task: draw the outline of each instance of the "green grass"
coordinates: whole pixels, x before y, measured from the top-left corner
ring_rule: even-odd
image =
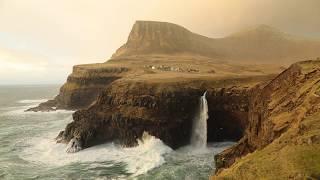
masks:
[[[236,180],[245,179],[247,180],[252,179],[288,179],[292,178],[301,179],[320,179],[320,112],[314,115],[303,120],[302,124],[303,128],[302,131],[297,128],[293,127],[269,145],[263,149],[255,151],[255,152],[237,160],[235,164],[228,169],[224,170],[216,179],[238,179]],[[312,142],[310,142],[310,137],[317,137]]]

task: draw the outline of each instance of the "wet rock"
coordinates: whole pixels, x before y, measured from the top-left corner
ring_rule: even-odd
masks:
[[[57,106],[56,108],[57,102],[54,100],[50,100],[46,102],[40,104],[36,107],[31,108],[26,110],[28,113],[28,111],[37,112],[44,112],[53,111],[57,110]]]
[[[55,139],[57,143],[62,143],[63,139],[64,141],[64,137],[63,134],[64,136],[64,131],[60,131],[60,132],[56,138]]]
[[[212,88],[209,86],[202,90],[197,84],[194,88],[187,82],[178,84],[174,83],[170,84],[166,83],[164,87],[162,83],[147,84],[145,83],[133,83],[122,81],[115,82],[100,95],[94,104],[87,109],[77,111],[73,115],[74,121],[67,126],[64,133],[62,142],[68,142],[75,137],[80,137],[82,144],[82,148],[86,148],[98,144],[110,141],[118,142],[124,146],[128,147],[137,145],[137,139],[142,137],[144,131],[148,131],[151,135],[161,139],[165,143],[174,149],[184,145],[189,144],[193,120],[198,110],[199,102],[200,98],[205,90],[207,90],[207,99],[209,107],[208,132],[208,141],[237,140],[241,138],[247,123],[248,97],[249,91],[245,88],[240,87]],[[222,90],[229,93],[221,93]]]
[[[66,152],[69,153],[75,153],[81,150],[82,150],[82,145],[81,141],[77,138],[72,138],[74,139],[71,139],[67,146],[67,148]]]

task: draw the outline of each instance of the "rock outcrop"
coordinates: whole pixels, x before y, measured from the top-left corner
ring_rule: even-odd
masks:
[[[113,66],[109,64],[101,63],[103,64],[96,64],[80,65],[74,66],[72,74],[67,78],[67,81],[60,89],[59,95],[56,96],[55,99],[42,103],[37,107],[29,109],[28,111],[51,111],[59,109],[64,109],[73,110],[85,108],[94,102],[100,93],[110,84],[114,81],[120,78],[131,70],[120,65],[118,67],[117,65]]]
[[[319,165],[320,159],[320,133],[319,129],[320,125],[320,118],[319,114],[320,108],[320,98],[319,94],[320,78],[320,61],[306,61],[294,64],[288,69],[282,73],[265,86],[257,86],[252,92],[250,96],[248,125],[246,129],[244,137],[233,147],[216,156],[216,165],[218,169],[218,175],[212,179],[270,179],[274,178],[279,179],[287,179],[294,178],[298,179],[311,178],[317,179],[320,178],[320,169]]]

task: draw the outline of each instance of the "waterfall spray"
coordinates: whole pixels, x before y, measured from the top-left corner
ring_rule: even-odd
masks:
[[[200,148],[206,148],[207,144],[207,120],[209,116],[208,115],[208,106],[206,98],[206,93],[207,93],[206,91],[200,99],[200,108],[198,113],[193,122],[192,132],[191,139],[191,144],[193,147]]]

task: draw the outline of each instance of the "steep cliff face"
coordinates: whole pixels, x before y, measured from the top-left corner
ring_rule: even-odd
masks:
[[[162,71],[161,76],[166,72],[168,77],[172,73],[176,74],[179,73],[189,76],[198,75],[206,76],[210,75],[215,76],[246,76],[265,75],[279,72],[279,67],[271,67],[270,63],[285,63],[319,56],[320,42],[293,38],[270,27],[263,26],[231,35],[224,38],[211,39],[191,32],[185,28],[171,23],[147,21],[137,21],[134,25],[126,43],[120,48],[117,51],[108,62],[99,64],[75,66],[74,71],[63,86],[59,94],[55,99],[42,104],[36,108],[32,108],[33,111],[42,111],[58,109],[80,109],[88,107],[92,103],[93,103],[100,92],[109,86],[109,84],[118,79],[129,76],[133,77]],[[260,65],[242,65],[244,62],[248,62]],[[264,63],[269,63],[268,65],[261,65]]]
[[[122,144],[129,146],[135,145],[137,139],[146,131],[162,140],[173,148],[179,147],[188,143],[190,134],[191,126],[199,101],[200,96],[207,90],[207,96],[210,109],[209,114],[210,118],[208,122],[209,127],[208,136],[210,141],[237,140],[243,135],[243,130],[247,123],[248,103],[248,89],[258,83],[266,81],[276,73],[280,71],[282,67],[271,65],[248,65],[219,61],[206,56],[201,56],[201,51],[207,49],[201,46],[209,44],[210,39],[194,34],[179,26],[167,23],[155,22],[137,22],[130,35],[128,42],[123,48],[124,52],[103,64],[97,64],[76,66],[73,73],[69,77],[67,82],[61,89],[60,93],[55,99],[43,104],[36,108],[30,109],[36,111],[41,110],[62,109],[81,109],[74,114],[74,121],[66,127],[65,131],[59,134],[58,142],[68,143],[72,140],[77,147],[70,147],[72,152],[100,143],[110,141],[118,141]],[[166,49],[173,49],[189,53],[175,54],[169,53]],[[157,55],[148,54],[149,50]],[[159,48],[164,54],[158,54]]]
[[[82,109],[75,112],[71,123],[57,136],[57,142],[70,144],[68,152],[75,152],[94,145],[110,141],[114,141],[126,146],[134,146],[145,131],[159,138],[174,149],[189,143],[192,122],[198,109],[200,96],[206,91],[209,108],[208,141],[240,140],[235,146],[216,156],[217,178],[248,179],[266,178],[272,172],[272,176],[284,179],[295,177],[320,177],[319,156],[320,133],[319,110],[320,94],[319,89],[320,63],[315,61],[302,62],[293,65],[270,82],[268,81],[283,68],[277,65],[260,64],[264,62],[290,62],[319,56],[320,42],[296,39],[268,27],[261,27],[218,39],[211,39],[191,32],[180,26],[168,23],[138,21],[134,26],[125,45],[119,49],[107,63],[74,66],[73,72],[61,89],[58,97],[29,110],[36,111],[43,111],[59,109]],[[244,62],[248,60],[257,64],[253,65],[235,63],[239,61]],[[282,158],[278,158],[279,153]]]
[[[69,109],[74,110],[88,107],[91,104],[95,101],[98,96],[109,84],[125,75],[129,70],[129,69],[120,65],[115,66],[111,66],[107,64],[90,64],[86,65],[80,65],[74,66],[72,74],[68,77],[67,81],[60,89],[59,95],[56,96],[54,100],[50,100],[46,102],[41,104],[37,107],[29,109],[29,111],[47,111],[59,109]]]
[[[293,178],[320,178],[320,172],[319,162],[320,158],[320,133],[319,128],[320,122],[319,118],[320,104],[319,88],[320,82],[320,61],[305,61],[293,65],[265,86],[255,88],[250,96],[248,126],[244,136],[237,145],[223,152],[216,157],[216,164],[219,170],[218,175],[214,178],[235,178],[237,179],[272,178],[276,177],[280,179]],[[222,168],[229,168],[224,170]]]
[[[100,64],[95,65],[75,66],[73,69],[73,73],[69,76],[66,83],[61,87],[60,92],[56,99],[58,107],[60,108],[67,109],[65,108],[77,109],[81,108],[88,107],[107,86],[114,81],[120,78],[130,70],[125,67],[113,67],[107,66]]]
[[[167,54],[188,53],[192,53],[214,57],[216,52],[212,51],[213,50],[210,46],[210,43],[215,40],[199,35],[193,33],[181,26],[175,24],[163,22],[143,21],[137,21],[134,25],[128,38],[128,41],[120,48],[116,52],[112,57],[113,58],[135,55],[146,54]]]
[[[242,81],[249,81],[244,79],[237,80],[231,79],[225,81],[225,88],[219,88],[212,86],[210,82],[203,82],[203,86],[199,86],[199,82],[180,82],[161,83],[157,82],[151,83],[122,80],[115,82],[100,95],[96,103],[91,106],[87,109],[78,111],[74,114],[74,121],[67,126],[64,132],[59,133],[58,141],[68,143],[71,139],[76,139],[84,148],[107,141],[114,141],[126,146],[132,146],[137,144],[137,138],[141,137],[144,131],[154,136],[159,138],[172,148],[176,148],[189,143],[193,120],[199,108],[199,100],[202,94],[207,90],[207,97],[210,111],[209,112],[210,117],[208,121],[208,141],[239,140],[243,134],[243,129],[247,126],[248,100],[248,88],[242,87],[233,87],[227,83],[234,82],[240,85]]]
[[[105,63],[97,64],[79,65],[74,67],[73,72],[68,78],[66,83],[61,88],[59,94],[55,99],[49,101],[41,104],[37,107],[29,109],[29,111],[49,111],[59,109],[69,109],[73,110],[84,109],[88,107],[96,101],[99,94],[112,85],[114,82],[122,80],[136,80],[140,81],[153,82],[157,81],[161,83],[182,81],[191,83],[196,80],[207,81],[212,81],[214,86],[223,88],[223,79],[229,79],[243,77],[242,79],[247,79],[252,82],[259,82],[280,71],[283,68],[276,65],[243,65],[218,62],[213,59],[199,56],[167,56],[148,56],[133,58],[113,59]],[[202,87],[199,83],[197,88]]]
[[[235,87],[227,88],[218,88],[210,89],[207,94],[207,98],[209,110],[208,115],[209,113],[208,128],[207,136],[209,141],[214,142],[231,140],[235,141],[241,138],[243,135],[248,122],[248,112],[249,100],[250,88]]]
[[[243,130],[247,123],[248,111],[248,93],[250,88],[258,83],[268,81],[281,67],[266,65],[241,65],[218,62],[209,58],[198,56],[157,56],[147,56],[136,58],[127,58],[113,59],[101,66],[90,66],[98,77],[103,77],[100,71],[104,72],[107,68],[109,73],[105,73],[105,77],[117,77],[112,83],[106,83],[98,98],[88,107],[75,113],[73,122],[66,127],[65,131],[59,134],[57,141],[62,143],[75,142],[76,147],[71,146],[69,152],[74,152],[93,145],[110,141],[118,142],[126,146],[134,146],[145,130],[150,134],[159,138],[172,148],[176,148],[189,143],[191,127],[196,111],[198,111],[199,99],[205,91],[208,91],[207,96],[209,107],[209,114],[210,118],[208,122],[209,128],[208,135],[209,141],[238,140],[243,136]],[[109,72],[109,70],[116,67],[121,70]],[[67,96],[61,93],[58,98]],[[72,83],[68,82],[66,88]]]

